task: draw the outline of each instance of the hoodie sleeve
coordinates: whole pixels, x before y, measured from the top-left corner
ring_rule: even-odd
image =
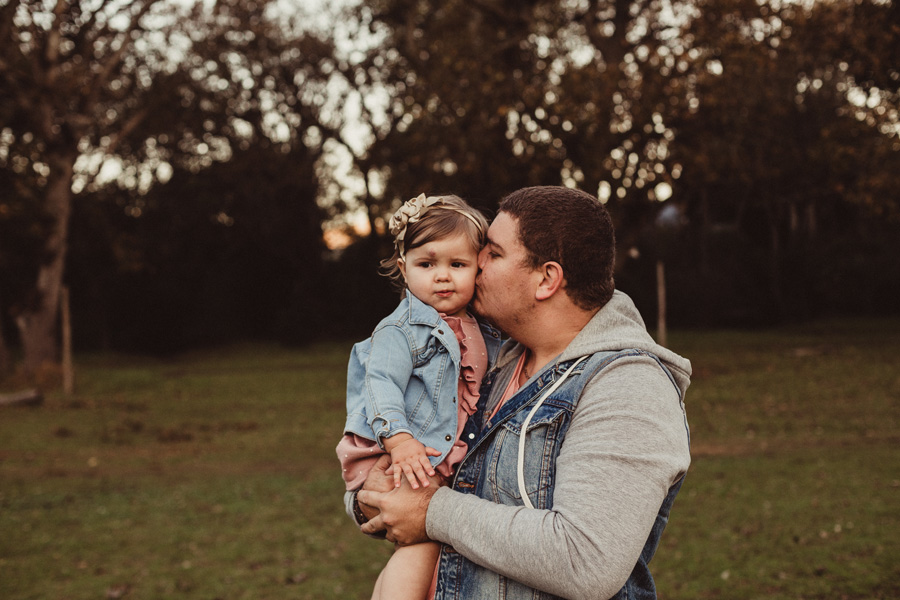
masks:
[[[426,526],[430,538],[452,545],[456,551],[476,563],[535,588],[567,598],[609,598],[621,589],[638,559],[669,488],[682,477],[689,465],[689,444],[681,402],[675,387],[651,357],[623,357],[599,373],[584,390],[558,457],[553,507],[547,510],[501,505],[443,487],[434,494],[428,509]]]

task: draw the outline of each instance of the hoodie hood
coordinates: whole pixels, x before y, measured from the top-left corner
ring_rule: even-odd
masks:
[[[689,384],[692,371],[690,361],[655,342],[648,332],[641,316],[630,297],[617,289],[608,303],[597,312],[583,329],[557,358],[555,362],[564,362],[598,352],[638,349],[652,353],[660,359],[670,371],[683,395]],[[506,344],[497,363],[501,365],[517,357],[524,350],[520,344]]]

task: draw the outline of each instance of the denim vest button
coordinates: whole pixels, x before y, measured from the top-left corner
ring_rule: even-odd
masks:
[[[445,438],[446,441],[450,441],[452,440],[452,436],[448,434]]]

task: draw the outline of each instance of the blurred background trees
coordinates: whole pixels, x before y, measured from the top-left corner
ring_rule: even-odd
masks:
[[[372,0],[356,3],[135,0],[0,1],[0,367],[20,347],[26,370],[57,359],[59,287],[70,287],[77,347],[162,352],[240,339],[263,338],[298,343],[327,336],[363,336],[397,298],[374,270],[391,243],[383,237],[385,217],[402,201],[419,193],[455,192],[491,214],[501,196],[524,185],[575,185],[601,197],[616,219],[620,249],[617,279],[654,324],[656,263],[666,260],[670,326],[750,326],[828,315],[897,314],[888,292],[900,284],[900,191],[900,17],[895,3],[874,0],[792,3],[739,0],[444,0]]]

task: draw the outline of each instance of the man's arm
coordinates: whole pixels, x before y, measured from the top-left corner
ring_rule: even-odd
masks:
[[[386,474],[386,470],[391,466],[390,455],[386,454],[379,457],[369,473],[365,482],[360,490],[346,492],[344,497],[346,513],[359,527],[371,523],[363,532],[375,537],[384,538],[384,527],[379,516],[379,510],[374,507],[359,500],[359,493],[363,490],[386,492],[394,488],[393,476]]]
[[[541,510],[502,505],[447,489],[436,489],[426,510],[417,509],[413,501],[403,498],[404,488],[378,498],[393,539],[402,544],[418,542],[423,535],[448,544],[474,562],[533,587],[569,598],[610,597],[621,588],[637,561],[670,486],[686,471],[690,459],[683,414],[675,388],[653,359],[644,357],[623,358],[606,368],[584,391],[557,459],[556,484],[552,510]]]

